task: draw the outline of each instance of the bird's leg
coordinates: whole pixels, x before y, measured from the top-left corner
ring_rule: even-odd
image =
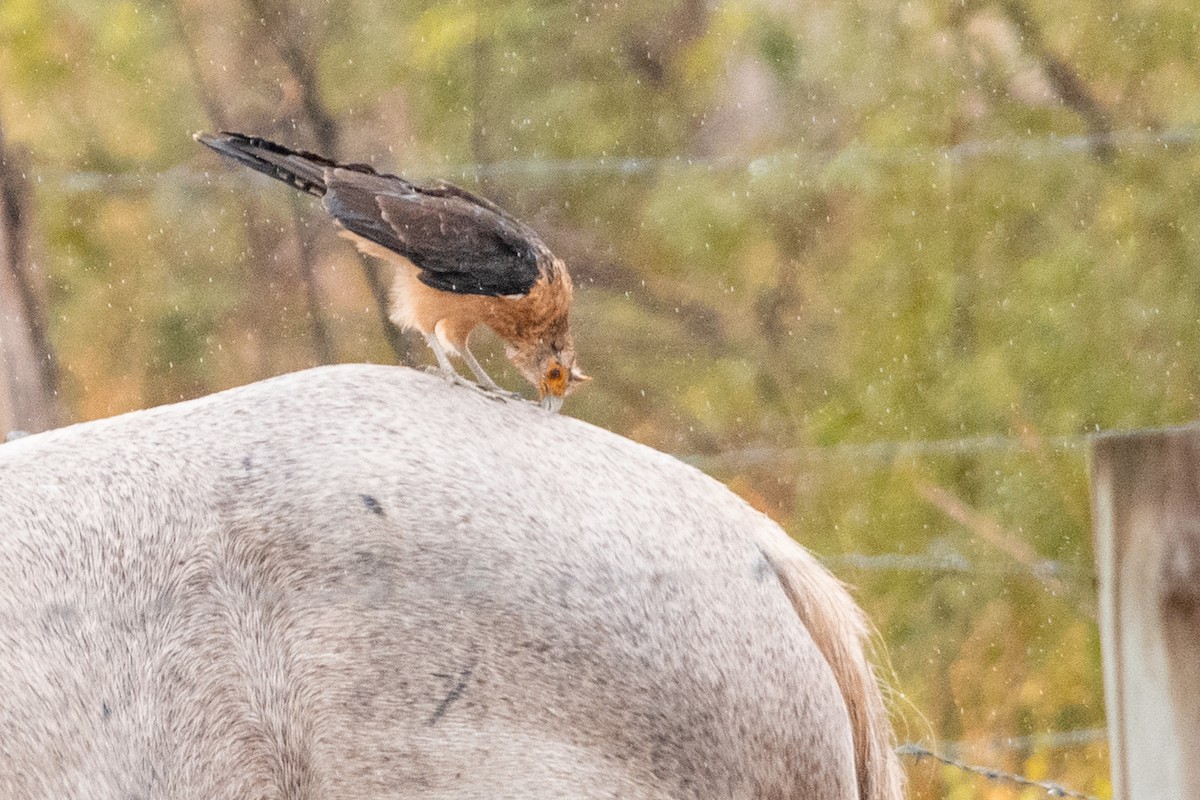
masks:
[[[425,334],[426,341],[437,359],[441,372],[446,379],[453,383],[473,389],[495,399],[519,398],[519,396],[508,392],[499,387],[484,371],[464,344],[460,352],[472,370],[484,385],[480,386],[464,378],[453,367],[446,352],[435,333]]]
[[[427,333],[425,336],[427,343],[433,352],[440,368],[445,377],[452,380],[460,377],[450,362],[448,357],[445,351],[437,337],[434,333]]]
[[[460,354],[468,365],[484,389],[494,395],[504,399],[517,400],[525,399],[519,394],[503,389],[487,374],[468,348],[465,343],[460,350]]]
[[[465,342],[460,349],[460,355],[474,374],[481,385],[491,391],[499,393],[504,392],[498,384],[490,377],[479,363],[470,350]]]
[[[518,394],[510,392],[500,387],[488,374],[470,350],[469,345],[469,334],[457,349],[460,356],[466,363],[479,382],[480,386],[493,395],[506,399],[514,399],[519,400],[524,399]]]

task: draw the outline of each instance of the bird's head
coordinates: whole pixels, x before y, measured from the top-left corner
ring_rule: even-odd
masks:
[[[539,340],[536,346],[528,348],[509,347],[507,354],[522,375],[537,388],[542,406],[556,413],[561,407],[565,398],[591,379],[576,366],[574,348],[569,335],[551,340]]]

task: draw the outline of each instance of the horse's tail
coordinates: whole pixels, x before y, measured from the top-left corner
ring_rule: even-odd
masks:
[[[797,613],[834,673],[848,711],[852,728],[860,800],[902,800],[904,779],[897,755],[891,727],[880,686],[864,651],[870,629],[862,613],[843,584],[781,530],[772,526],[760,532],[759,543]]]

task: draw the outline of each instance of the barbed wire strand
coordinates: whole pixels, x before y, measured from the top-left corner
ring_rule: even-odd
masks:
[[[758,446],[725,451],[717,454],[678,454],[677,458],[702,470],[724,467],[768,465],[782,461],[797,462],[808,460],[892,461],[904,457],[919,457],[965,455],[983,453],[1005,453],[1029,451],[1033,442],[1046,449],[1065,452],[1081,451],[1095,434],[1082,434],[1029,439],[1001,434],[983,434],[972,436],[940,439],[880,440],[871,442],[799,447]]]
[[[1038,781],[1016,774],[993,768],[970,764],[954,758],[939,754],[921,745],[907,744],[895,749],[899,756],[913,758],[917,761],[927,758],[951,767],[986,779],[990,781],[1007,783],[1026,788],[1036,788],[1042,790],[1048,797],[1067,798],[1074,800],[1099,800],[1094,796],[1075,791],[1052,782]]]
[[[1128,130],[1104,134],[1065,136],[1010,137],[991,140],[974,140],[948,146],[926,145],[888,147],[866,144],[852,144],[835,152],[804,152],[789,149],[758,156],[693,157],[681,156],[656,156],[508,159],[485,164],[406,165],[404,171],[413,175],[440,175],[463,179],[486,177],[550,177],[600,175],[631,176],[678,169],[729,170],[746,172],[752,179],[783,173],[794,179],[801,173],[817,176],[836,163],[846,166],[876,164],[959,164],[988,157],[1012,157],[1027,161],[1060,156],[1065,153],[1089,154],[1097,144],[1113,145],[1130,151],[1148,148],[1168,149],[1200,144],[1200,128],[1183,127],[1160,130]],[[105,172],[77,170],[67,166],[44,165],[32,176],[37,183],[55,182],[68,191],[83,192],[114,188],[150,189],[167,183],[178,184],[194,182],[235,185],[249,179],[248,174],[223,175],[182,163],[161,171]]]
[[[1101,743],[1107,741],[1107,730],[1103,728],[1087,728],[1062,731],[1041,732],[1020,736],[987,739],[976,739],[941,743],[938,748],[940,752],[952,758],[965,759],[965,753],[979,751],[1027,751],[1041,749],[1069,749]],[[913,742],[903,746],[921,747],[919,743]]]
[[[916,554],[892,553],[869,554],[849,552],[833,554],[815,554],[819,561],[832,571],[851,570],[861,572],[895,572],[949,574],[963,574],[998,577],[1026,576],[1042,581],[1055,577],[1080,586],[1089,586],[1095,574],[1090,570],[1056,560],[1042,560],[1028,567],[1017,563],[994,563],[980,564],[956,552]]]

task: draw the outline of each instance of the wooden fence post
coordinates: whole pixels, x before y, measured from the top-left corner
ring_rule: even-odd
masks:
[[[1102,435],[1094,441],[1092,451],[1092,506],[1099,589],[1100,626],[1114,793],[1116,800],[1188,800],[1200,797],[1200,426],[1142,433]]]

